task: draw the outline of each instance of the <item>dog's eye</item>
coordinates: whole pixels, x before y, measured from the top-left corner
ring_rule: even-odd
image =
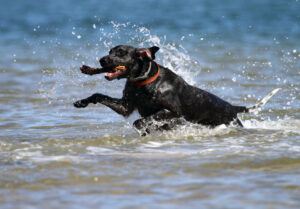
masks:
[[[126,55],[127,53],[128,52],[123,50],[119,50],[116,52],[116,56],[117,56],[121,57]]]

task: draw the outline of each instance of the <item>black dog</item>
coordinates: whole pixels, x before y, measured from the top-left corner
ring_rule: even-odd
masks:
[[[187,121],[213,127],[222,124],[229,124],[235,121],[240,127],[242,124],[237,117],[237,113],[248,112],[264,105],[270,97],[271,97],[280,89],[276,89],[257,105],[251,108],[243,106],[235,106],[208,92],[192,86],[187,83],[179,76],[170,70],[161,66],[154,62],[155,53],[160,49],[156,46],[149,48],[135,48],[130,46],[120,45],[110,50],[109,54],[100,59],[100,63],[103,68],[91,68],[85,65],[80,68],[83,73],[91,75],[106,72],[105,78],[109,80],[125,78],[127,79],[122,99],[118,99],[97,93],[85,99],[75,102],[74,106],[78,108],[86,107],[90,103],[100,103],[112,109],[116,112],[126,117],[130,115],[136,108],[142,118],[135,121],[134,126],[140,130],[144,128],[148,134],[147,125],[159,120],[154,129],[159,130],[167,130],[172,128],[177,124],[182,122],[182,117]]]

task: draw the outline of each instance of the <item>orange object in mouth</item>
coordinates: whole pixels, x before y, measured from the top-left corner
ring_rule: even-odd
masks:
[[[124,66],[118,65],[120,66],[116,66],[114,69],[115,71],[119,70],[124,71],[126,70],[126,66]]]

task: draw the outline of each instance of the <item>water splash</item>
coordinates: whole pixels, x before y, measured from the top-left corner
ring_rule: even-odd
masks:
[[[100,76],[89,76],[81,74],[78,68],[83,64],[94,66],[99,66],[98,59],[107,54],[109,49],[117,45],[122,44],[132,45],[138,47],[149,47],[155,45],[161,47],[157,57],[157,62],[170,69],[184,78],[189,83],[193,85],[197,85],[195,78],[202,69],[198,62],[191,57],[188,52],[182,45],[168,41],[166,35],[160,36],[151,33],[148,28],[130,23],[122,23],[110,22],[109,24],[102,25],[95,21],[92,26],[95,34],[90,38],[81,30],[77,28],[75,34],[81,34],[81,39],[76,41],[80,41],[80,46],[75,42],[69,46],[69,49],[61,49],[56,52],[56,56],[62,59],[55,58],[52,66],[44,69],[43,79],[40,83],[39,94],[48,101],[49,105],[62,105],[57,111],[62,111],[61,116],[66,117],[65,112],[70,112],[70,107],[75,100],[80,98],[84,98],[96,92],[100,92],[115,97],[121,97],[123,87],[125,80],[108,82]],[[181,138],[187,138],[191,136],[198,138],[230,134],[233,134],[239,130],[233,127],[221,126],[213,129],[191,124],[178,128],[178,130],[164,133],[166,135],[158,135],[158,137]],[[290,97],[292,98],[285,103],[283,108],[290,109],[293,102],[297,104],[297,95],[298,87],[290,83]],[[104,116],[111,118],[111,122],[119,121],[120,117],[113,113],[106,107],[98,106]],[[258,128],[265,125],[263,123],[245,120],[245,127]],[[128,120],[123,122],[131,124],[140,116],[136,113]],[[244,98],[251,100],[256,97],[255,94],[245,93]],[[91,109],[81,116],[89,118],[91,114]],[[265,123],[267,128],[269,123],[274,126],[273,122],[267,121]],[[243,79],[239,80],[234,79],[236,83],[243,82]],[[104,120],[102,115],[98,122]],[[78,112],[73,112],[72,115],[78,114]],[[245,68],[243,72],[250,69]],[[295,125],[294,120],[291,124]],[[286,94],[288,90],[283,91]],[[243,75],[238,77],[242,78]]]
[[[185,49],[180,44],[179,46],[174,43],[168,43],[166,36],[162,37],[151,34],[150,30],[145,27],[129,23],[118,23],[111,21],[109,26],[102,27],[97,24],[98,30],[94,27],[95,31],[97,31],[97,40],[90,40],[82,44],[81,48],[66,52],[64,50],[56,52],[58,57],[65,57],[61,60],[55,59],[52,67],[44,70],[44,75],[39,90],[41,93],[43,98],[50,100],[57,100],[57,98],[68,100],[76,95],[80,96],[77,92],[88,92],[95,91],[98,89],[102,89],[103,85],[108,87],[111,85],[116,85],[118,89],[121,89],[125,81],[109,83],[98,76],[93,77],[81,74],[78,68],[83,64],[94,66],[99,66],[98,59],[108,53],[109,49],[120,44],[126,44],[138,47],[149,47],[155,45],[161,47],[157,57],[157,62],[169,68],[181,76],[191,84],[195,84],[194,77],[201,69],[197,61],[193,60],[187,53]],[[111,89],[109,93],[115,95],[120,95],[120,91],[116,92]],[[86,39],[87,35],[82,35],[80,39]],[[73,48],[75,48],[78,43],[74,44]],[[90,42],[96,43],[92,46]]]

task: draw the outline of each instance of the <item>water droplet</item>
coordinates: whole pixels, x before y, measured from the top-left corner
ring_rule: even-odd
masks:
[[[77,39],[81,39],[81,35],[79,35],[78,34]]]

